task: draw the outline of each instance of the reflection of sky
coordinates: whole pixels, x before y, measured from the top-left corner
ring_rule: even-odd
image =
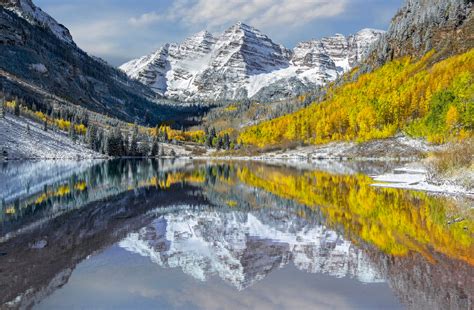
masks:
[[[191,278],[178,269],[162,269],[148,259],[129,252],[114,245],[102,253],[87,260],[78,265],[68,282],[64,287],[56,291],[39,305],[39,309],[75,308],[136,309],[150,308],[215,309],[323,309],[331,308],[344,309],[384,309],[401,308],[386,283],[362,284],[356,280],[345,278],[339,279],[323,275],[304,273],[291,266],[276,270],[263,280],[240,292],[215,277],[203,282]]]

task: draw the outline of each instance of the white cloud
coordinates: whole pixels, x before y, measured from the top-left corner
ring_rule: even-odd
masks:
[[[210,30],[218,29],[224,26],[239,20],[250,24],[259,27],[263,26],[267,27],[284,25],[288,27],[300,25],[312,21],[316,19],[336,16],[344,12],[348,0],[176,0],[172,6],[166,11],[162,13],[154,12],[146,13],[138,17],[130,18],[129,23],[134,26],[147,26],[162,21],[171,21],[193,26],[198,25],[204,26]]]
[[[75,40],[81,48],[95,55],[112,54],[116,53],[118,49],[116,44],[113,43],[114,39],[119,38],[123,33],[119,20],[113,18],[98,21],[71,25],[70,26],[71,32]]]
[[[163,17],[155,11],[151,11],[153,12],[145,13],[138,17],[134,17],[130,18],[129,23],[135,26],[144,26],[163,20]]]

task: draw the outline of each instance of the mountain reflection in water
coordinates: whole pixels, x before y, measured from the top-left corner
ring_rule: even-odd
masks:
[[[152,307],[199,308],[198,297],[188,297],[187,303],[174,303],[176,296],[189,282],[178,283],[183,274],[194,280],[194,289],[198,290],[223,280],[233,291],[225,291],[229,300],[238,296],[250,302],[250,295],[286,283],[278,280],[283,274],[296,287],[307,282],[307,290],[322,290],[309,282],[339,283],[328,294],[338,294],[348,300],[337,306],[346,308],[375,307],[401,307],[435,309],[468,309],[473,306],[474,283],[473,258],[473,212],[469,201],[439,197],[417,192],[372,187],[370,178],[354,169],[333,172],[329,169],[306,170],[252,163],[215,163],[183,161],[116,160],[116,161],[7,163],[0,167],[0,301],[4,308],[54,307],[60,305],[87,307],[84,296],[75,288],[79,278],[92,285],[93,277],[83,279],[87,272],[81,271],[88,264],[92,265],[113,254],[116,259],[128,255],[141,262],[136,269],[158,272],[152,266],[160,267],[161,273],[174,271],[166,288],[169,304],[141,304]],[[294,300],[306,299],[304,305],[318,307],[336,306],[295,292]],[[98,272],[123,265],[122,272],[133,264],[128,261],[115,262],[113,258],[104,265],[96,266]],[[379,295],[369,304],[363,302],[363,296],[353,297],[360,290]],[[102,300],[97,308],[113,308],[112,300]],[[144,275],[142,286],[152,289],[152,284],[146,284]],[[142,293],[135,299],[148,299]],[[133,275],[124,273],[123,277],[132,279]],[[362,169],[377,169],[371,165]],[[240,307],[252,307],[241,302]]]

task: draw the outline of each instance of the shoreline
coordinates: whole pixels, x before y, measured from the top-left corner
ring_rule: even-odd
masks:
[[[314,159],[290,157],[246,156],[204,156],[151,157],[109,157],[79,158],[75,157],[71,158],[23,158],[9,159],[0,163],[38,161],[55,161],[72,160],[79,161],[124,159],[135,160],[141,160],[145,159],[156,160],[174,160],[219,161],[255,162],[265,164],[281,166],[282,165],[302,170],[320,170],[338,174],[353,174],[362,173],[368,175],[373,181],[372,187],[393,188],[408,190],[412,190],[452,196],[462,196],[474,198],[474,192],[466,189],[459,185],[448,181],[441,184],[430,183],[428,179],[428,172],[426,168],[419,159],[407,158],[330,158],[332,157]],[[373,164],[378,164],[375,168]]]

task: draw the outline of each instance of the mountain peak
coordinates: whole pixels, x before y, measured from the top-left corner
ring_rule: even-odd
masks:
[[[212,34],[208,31],[207,30],[203,30],[194,34],[189,37],[188,38],[188,39],[193,38],[199,39],[214,38]]]
[[[30,24],[37,25],[50,30],[53,34],[61,40],[69,44],[75,45],[72,36],[67,28],[60,24],[49,15],[36,6],[34,4],[31,0],[0,0],[0,5],[16,14],[30,23]]]
[[[238,31],[248,32],[257,33],[261,33],[261,31],[251,26],[240,21],[238,21],[230,27],[229,28],[227,31],[233,32]]]

